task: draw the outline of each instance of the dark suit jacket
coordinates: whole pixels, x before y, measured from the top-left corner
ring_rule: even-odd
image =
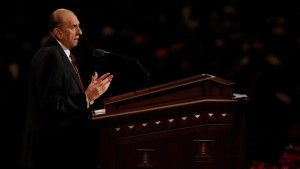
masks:
[[[51,36],[36,53],[31,62],[28,80],[28,112],[25,127],[22,156],[21,162],[24,166],[42,169],[63,168],[81,168],[86,169],[90,166],[94,166],[96,156],[93,151],[97,149],[94,144],[97,140],[93,136],[94,129],[92,125],[92,112],[87,107],[86,97],[79,80],[71,64],[63,50],[56,40]]]

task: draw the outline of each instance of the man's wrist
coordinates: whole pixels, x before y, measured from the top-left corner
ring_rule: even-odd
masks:
[[[94,101],[89,101],[88,97],[87,96],[86,91],[85,94],[86,98],[87,106],[88,107],[94,103]]]

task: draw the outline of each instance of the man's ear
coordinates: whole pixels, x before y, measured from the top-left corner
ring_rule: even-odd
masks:
[[[54,28],[53,33],[54,37],[58,39],[61,39],[62,32],[61,31],[59,28]]]

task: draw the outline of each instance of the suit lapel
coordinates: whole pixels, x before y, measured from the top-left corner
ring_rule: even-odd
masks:
[[[57,46],[58,49],[62,57],[64,63],[66,67],[71,74],[73,79],[76,81],[76,85],[80,88],[83,93],[84,91],[84,89],[82,87],[80,80],[79,80],[74,68],[68,57],[60,46]]]

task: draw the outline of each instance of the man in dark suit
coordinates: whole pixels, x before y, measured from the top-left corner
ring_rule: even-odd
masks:
[[[21,164],[25,167],[36,169],[88,169],[97,168],[97,164],[95,142],[95,133],[92,122],[92,111],[91,104],[104,93],[109,87],[113,76],[107,73],[99,77],[96,71],[93,76],[90,83],[85,89],[81,82],[79,73],[77,69],[76,65],[72,65],[71,49],[77,45],[80,36],[82,32],[78,18],[72,11],[65,9],[57,9],[51,14],[49,22],[50,30],[50,36],[36,53],[32,60],[29,73],[28,96],[28,111],[25,126]]]

